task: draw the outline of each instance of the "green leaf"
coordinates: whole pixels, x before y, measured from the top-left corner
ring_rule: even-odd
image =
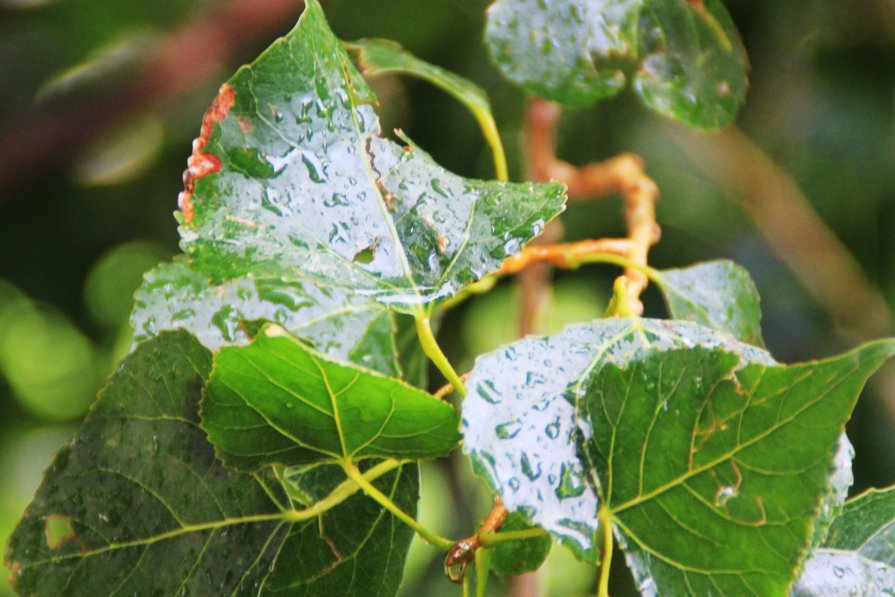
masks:
[[[571,105],[588,105],[622,91],[631,76],[635,90],[650,109],[700,128],[718,128],[731,121],[743,102],[747,86],[747,58],[741,41],[726,10],[719,0],[573,0],[560,2],[553,0],[498,0],[489,8],[486,41],[493,61],[508,79],[528,90],[551,100]]]
[[[548,534],[538,537],[505,541],[500,543],[492,549],[491,570],[500,575],[517,575],[538,570],[549,554],[552,544],[552,539]],[[508,532],[529,530],[533,528],[529,523],[524,515],[518,512],[510,512],[501,528],[501,532]]]
[[[463,179],[440,168],[427,154],[411,144],[403,147],[379,136],[379,123],[373,108],[376,98],[329,29],[317,0],[309,0],[296,28],[232,78],[209,110],[187,176],[187,189],[181,197],[181,247],[193,258],[195,266],[218,282],[246,274],[316,280],[373,297],[399,311],[418,314],[453,295],[468,284],[492,272],[542,230],[547,221],[562,211],[565,199],[562,184],[514,184]]]
[[[408,52],[398,42],[382,39],[361,39],[354,42],[342,42],[346,47],[357,56],[357,62],[365,76],[372,77],[388,74],[400,74],[416,77],[440,88],[462,104],[473,114],[492,150],[498,179],[507,180],[508,176],[505,154],[486,93],[477,85],[466,79],[420,59]]]
[[[634,62],[637,56],[638,22],[643,0],[572,0],[565,2],[534,0],[498,0],[489,8],[485,39],[493,61],[509,80],[540,96],[569,105],[589,105],[601,99],[614,95],[623,89],[626,82],[624,64]]]
[[[182,594],[265,595],[287,591],[296,595],[336,594],[395,595],[412,531],[362,494],[353,494],[329,511],[313,515],[290,509],[283,488],[269,470],[253,476],[222,467],[199,426],[198,405],[203,380],[211,368],[211,354],[188,333],[168,331],[141,345],[127,358],[103,391],[73,442],[57,455],[33,501],[10,540],[6,563],[13,571],[14,588],[21,594],[54,597],[59,595]],[[418,482],[414,466],[405,471],[393,470],[375,480],[376,485],[406,511],[414,511]]]
[[[687,268],[662,270],[659,285],[672,318],[689,320],[714,329],[732,334],[741,341],[758,346],[764,346],[761,330],[760,296],[749,274],[744,268],[727,259],[698,264]]]
[[[265,320],[277,323],[309,345],[333,357],[349,360],[388,375],[397,375],[399,371],[394,336],[392,317],[381,304],[341,290],[322,287],[310,281],[288,281],[278,278],[239,277],[215,286],[207,276],[194,270],[186,260],[178,259],[170,263],[164,263],[146,274],[144,283],[135,296],[135,307],[131,319],[136,342],[153,337],[161,331],[182,328],[191,332],[208,348],[213,350],[227,344],[245,344],[251,339],[242,323],[252,320]]]
[[[847,502],[843,512],[832,524],[828,538],[821,548],[815,550],[805,565],[801,575],[792,592],[793,597],[833,597],[857,595],[895,595],[895,487],[882,490],[871,490]]]
[[[738,355],[716,350],[693,349],[658,352],[623,367],[608,365],[582,389],[583,408],[595,434],[585,445],[600,485],[604,505],[611,513],[614,527],[642,591],[651,594],[698,593],[777,595],[786,593],[809,547],[814,519],[828,488],[839,437],[867,378],[895,351],[894,342],[879,342],[830,360],[791,366],[744,364]]]
[[[456,447],[459,440],[457,415],[451,406],[399,380],[329,358],[307,347],[277,326],[268,327],[247,347],[225,347],[215,355],[215,366],[205,393],[202,409],[202,423],[221,460],[235,468],[252,471],[271,464],[290,466],[319,463],[343,463],[370,457],[420,459],[446,455]]]
[[[473,411],[464,406],[465,447],[511,509],[521,509],[587,560],[596,560],[594,528],[598,506],[607,511],[644,594],[784,594],[810,544],[813,521],[828,490],[840,435],[867,377],[895,351],[895,342],[874,342],[839,358],[793,366],[776,365],[767,353],[690,323],[642,320],[607,320],[570,328],[555,337],[526,339],[479,360],[470,379],[470,398],[480,396],[500,405],[500,415],[485,419],[486,399],[476,401]],[[489,387],[488,373],[500,369],[504,375]]]
[[[641,21],[641,63],[633,82],[634,89],[648,107],[662,114],[701,129],[718,129],[731,122],[744,102],[748,86],[748,59],[737,30],[721,0],[648,0],[645,5]]]
[[[469,454],[477,471],[502,498],[508,510],[522,510],[532,522],[551,532],[582,559],[596,562],[599,542],[596,534],[597,494],[586,481],[586,469],[580,458],[576,439],[578,420],[574,404],[565,397],[570,387],[597,374],[606,363],[627,363],[652,351],[691,346],[718,347],[742,354],[745,361],[773,364],[773,359],[766,352],[691,323],[650,320],[604,319],[594,323],[574,325],[555,335],[526,338],[478,358],[468,381],[462,413],[463,450]]]

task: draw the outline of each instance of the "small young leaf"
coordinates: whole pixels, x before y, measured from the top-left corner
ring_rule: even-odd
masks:
[[[791,593],[792,597],[832,597],[856,595],[895,595],[895,487],[882,490],[871,490],[847,502],[841,515],[833,521],[827,540],[821,547],[815,550],[805,566]]]
[[[760,298],[754,283],[746,270],[730,260],[718,260],[699,264],[687,268],[662,270],[660,287],[672,318],[690,320],[710,328],[729,333],[743,342],[762,347]]]
[[[329,29],[317,0],[306,0],[306,9],[295,29],[230,79],[208,113],[188,169],[186,190],[181,196],[181,244],[195,266],[218,282],[247,274],[295,279],[312,278],[327,286],[340,287],[373,297],[399,311],[418,314],[500,267],[505,258],[515,253],[542,230],[546,222],[562,211],[565,199],[562,184],[514,184],[463,179],[442,169],[424,152],[411,144],[404,147],[379,136],[379,123],[372,106],[377,99]]]
[[[552,544],[551,536],[545,534],[539,537],[506,541],[500,543],[492,549],[491,570],[500,575],[519,575],[539,569],[549,554]],[[518,512],[510,512],[501,528],[501,532],[507,532],[528,530],[534,528],[529,524],[524,515]]]
[[[266,595],[276,593],[394,595],[400,583],[404,558],[413,534],[409,528],[359,492],[321,515],[297,517],[277,479],[268,471],[251,476],[226,469],[214,458],[213,450],[199,426],[198,403],[203,382],[211,367],[211,354],[186,332],[165,332],[140,346],[127,357],[100,396],[71,445],[57,455],[25,516],[11,537],[6,562],[13,572],[14,587],[20,594],[53,597],[60,595],[175,594]],[[374,484],[412,515],[418,489],[416,466],[393,471],[378,478]]]
[[[388,375],[397,375],[398,370],[392,317],[380,303],[341,290],[322,287],[310,281],[288,281],[278,278],[239,277],[215,286],[207,276],[193,269],[186,259],[178,259],[162,264],[146,274],[144,283],[135,296],[135,307],[131,319],[136,341],[152,338],[161,331],[182,328],[191,332],[208,348],[213,350],[226,344],[246,344],[250,339],[242,322],[253,320],[265,320],[277,323],[309,345],[336,358],[346,359]]]
[[[399,380],[332,359],[307,347],[276,326],[267,328],[247,347],[224,347],[215,356],[215,366],[205,393],[202,409],[202,423],[221,460],[238,469],[252,471],[274,464],[289,466],[327,462],[338,463],[372,457],[403,459],[422,459],[446,455],[459,444],[458,417],[451,406]]]
[[[564,2],[536,0],[498,0],[489,8],[486,39],[493,61],[508,79],[530,91],[551,100],[572,105],[588,105],[617,93],[624,88],[627,78],[633,73],[633,87],[649,108],[695,127],[707,129],[722,127],[733,119],[743,102],[747,88],[747,58],[739,36],[721,0],[573,0]]]

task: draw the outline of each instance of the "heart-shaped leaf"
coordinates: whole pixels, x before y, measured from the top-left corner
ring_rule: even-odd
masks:
[[[26,514],[11,537],[6,563],[13,571],[13,581],[19,594],[53,597],[60,595],[183,594],[258,595],[283,594],[328,595],[332,594],[395,595],[400,583],[404,559],[413,532],[361,493],[350,494],[330,510],[292,510],[282,485],[269,469],[254,476],[226,469],[215,459],[213,450],[199,426],[198,405],[203,381],[211,367],[211,354],[186,332],[166,332],[139,346],[124,362],[103,391],[71,445],[57,455]],[[404,470],[382,466],[375,485],[405,511],[414,512],[419,482],[414,465]],[[331,477],[319,490],[336,486],[358,491],[342,478]]]
[[[186,260],[179,259],[161,265],[146,274],[144,283],[135,296],[135,307],[131,319],[136,342],[153,337],[161,331],[182,328],[191,332],[208,348],[213,350],[225,344],[246,344],[250,339],[242,322],[253,320],[265,320],[277,323],[309,345],[333,357],[345,359],[389,375],[398,375],[392,315],[379,303],[341,290],[322,287],[310,281],[286,281],[280,278],[240,277],[215,286],[208,277],[194,270]]]
[[[732,120],[743,102],[747,86],[747,58],[739,36],[723,4],[717,0],[498,0],[489,8],[486,39],[493,61],[508,79],[530,91],[551,100],[572,105],[587,105],[620,92],[630,77],[636,92],[652,110],[700,128],[719,128]]]
[[[833,597],[857,595],[895,595],[895,487],[883,490],[871,490],[847,502],[841,515],[834,520],[827,539],[822,546],[813,552],[791,594],[794,597]]]
[[[374,95],[328,27],[317,0],[309,0],[297,27],[226,83],[204,119],[201,137],[196,141],[180,202],[182,246],[198,268],[218,282],[244,275],[307,279],[369,295],[399,311],[419,314],[456,293],[466,285],[498,269],[505,258],[517,252],[563,209],[565,199],[562,184],[516,184],[467,180],[441,169],[426,153],[409,143],[403,147],[380,136]]]
[[[464,449],[479,472],[503,498],[508,510],[523,510],[533,522],[551,532],[583,559],[595,562],[599,543],[595,539],[598,505],[597,494],[586,481],[588,471],[580,459],[576,440],[578,417],[574,403],[567,398],[569,388],[593,376],[607,363],[625,364],[654,350],[693,346],[718,347],[742,354],[745,361],[773,364],[773,359],[765,352],[692,323],[651,320],[606,319],[590,324],[573,325],[552,336],[526,338],[477,359],[468,383],[462,414]]]
[[[520,509],[585,559],[596,561],[596,513],[610,520],[644,594],[780,594],[786,591],[811,542],[813,521],[830,486],[834,460],[842,430],[866,378],[895,351],[895,342],[875,342],[836,359],[792,366],[777,365],[766,352],[690,323],[615,319],[569,328],[554,337],[525,339],[477,360],[463,414],[464,448],[510,509]]]
[[[292,466],[327,462],[344,463],[371,457],[403,459],[422,459],[446,455],[459,444],[458,417],[450,405],[399,380],[332,359],[307,347],[277,326],[267,327],[248,347],[224,347],[215,356],[215,366],[205,393],[202,410],[203,425],[220,458],[230,466],[251,471],[273,464]]]

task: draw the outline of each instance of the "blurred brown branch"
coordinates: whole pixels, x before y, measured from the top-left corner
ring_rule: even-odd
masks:
[[[47,169],[64,162],[70,157],[72,149],[95,139],[106,130],[140,111],[159,107],[208,82],[204,79],[216,66],[227,64],[245,45],[274,36],[300,14],[303,4],[300,0],[232,0],[201,15],[161,40],[147,58],[141,71],[125,85],[90,98],[69,102],[57,101],[36,107],[13,122],[0,123],[0,184],[6,191],[14,184],[45,174]]]
[[[689,157],[701,174],[738,199],[752,218],[756,228],[804,287],[829,313],[842,332],[860,341],[890,333],[892,315],[884,298],[846,247],[819,216],[794,180],[740,130],[732,128],[713,136],[688,134],[676,127],[668,126],[671,137]]]

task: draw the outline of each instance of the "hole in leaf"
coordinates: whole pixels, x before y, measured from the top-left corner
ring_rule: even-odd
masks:
[[[45,520],[45,533],[48,545],[52,549],[56,549],[66,542],[75,538],[76,534],[72,526],[70,517],[63,515],[50,515]]]
[[[375,244],[374,244],[356,253],[353,258],[353,262],[364,264],[368,264],[372,262],[375,256],[374,252],[375,248]]]

